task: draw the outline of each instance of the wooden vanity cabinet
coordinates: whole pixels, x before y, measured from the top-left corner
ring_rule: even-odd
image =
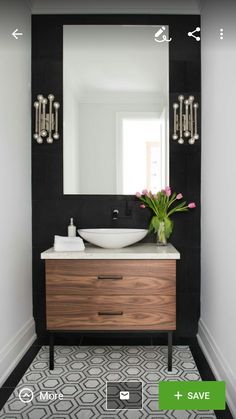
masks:
[[[53,333],[61,331],[163,331],[168,332],[168,369],[172,370],[172,331],[176,329],[176,260],[108,260],[94,259],[90,260],[72,259],[47,259],[46,264],[46,314],[47,330],[51,332],[50,357],[50,368],[53,368]]]

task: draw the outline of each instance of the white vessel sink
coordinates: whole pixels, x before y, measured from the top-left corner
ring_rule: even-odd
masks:
[[[81,237],[91,243],[100,247],[109,249],[122,248],[133,244],[143,239],[147,234],[149,230],[142,229],[110,228],[112,229],[104,228],[98,228],[94,229],[79,229],[78,232]]]

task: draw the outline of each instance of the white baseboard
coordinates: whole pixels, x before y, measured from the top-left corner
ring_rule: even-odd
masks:
[[[235,394],[236,385],[235,378],[234,378],[229,365],[208,329],[201,318],[200,318],[197,338],[200,346],[211,368],[214,375],[217,380],[226,382],[226,395],[227,403],[231,411],[233,417],[236,419],[236,392]]]
[[[0,352],[0,388],[11,373],[37,337],[35,333],[35,325],[34,320],[32,317],[19,331],[3,348]]]

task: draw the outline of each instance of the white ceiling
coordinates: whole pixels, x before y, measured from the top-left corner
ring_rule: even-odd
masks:
[[[162,14],[200,14],[200,4],[201,0],[29,0],[32,5],[32,13],[37,14],[56,14],[91,13],[142,13],[153,14],[157,13]]]

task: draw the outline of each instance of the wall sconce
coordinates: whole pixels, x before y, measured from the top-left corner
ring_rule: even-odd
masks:
[[[178,96],[179,103],[173,103],[174,115],[174,132],[172,136],[172,140],[178,140],[178,144],[184,144],[185,140],[186,139],[190,145],[193,145],[198,138],[199,140],[199,135],[197,131],[197,115],[198,103],[194,103],[194,96],[189,96],[189,98],[185,100],[184,95]],[[179,112],[176,111],[179,109]]]
[[[58,126],[58,110],[61,105],[57,102],[53,103],[54,99],[54,95],[50,94],[48,95],[48,99],[44,98],[41,94],[37,96],[37,101],[34,102],[35,112],[35,131],[33,137],[37,142],[38,144],[42,144],[45,137],[48,144],[52,144],[54,139],[56,140],[59,139]],[[49,113],[46,113],[46,105],[49,104]],[[52,111],[54,107],[54,112]]]

